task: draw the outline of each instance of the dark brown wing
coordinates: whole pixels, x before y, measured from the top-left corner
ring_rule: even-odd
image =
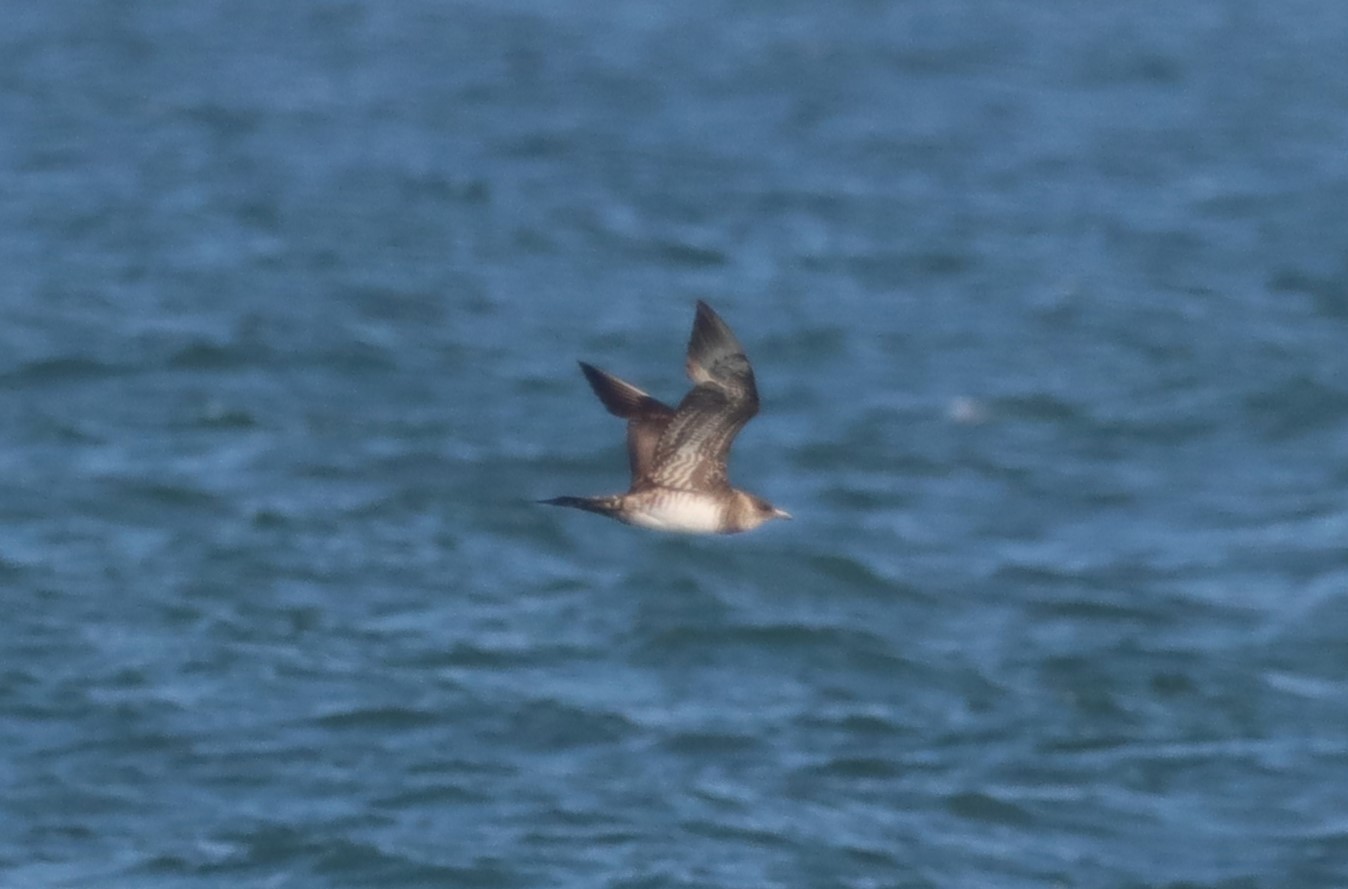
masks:
[[[688,490],[718,489],[728,486],[726,461],[735,436],[758,411],[759,401],[753,371],[742,347],[728,326],[706,303],[699,301],[686,362],[687,373],[696,384],[683,399],[656,445],[651,480],[657,485]]]
[[[627,419],[627,446],[633,485],[650,473],[657,445],[675,413],[673,409],[633,385],[584,362],[579,363],[593,390],[611,414]]]

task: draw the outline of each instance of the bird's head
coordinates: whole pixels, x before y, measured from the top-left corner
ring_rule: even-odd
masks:
[[[742,493],[741,526],[740,530],[750,530],[774,519],[792,519],[791,513],[774,506],[763,498],[747,493]]]

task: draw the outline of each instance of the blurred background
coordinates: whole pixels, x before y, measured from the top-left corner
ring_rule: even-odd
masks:
[[[838,2],[450,0],[53,2],[9,8],[0,44],[0,885],[17,887],[414,886],[535,887],[1341,887],[1348,884],[1348,461],[1348,8],[1336,0]],[[717,307],[755,361],[764,410],[739,439],[731,476],[797,517],[733,538],[663,537],[531,501],[626,487],[621,424],[605,413],[574,365],[583,357],[673,402],[684,393],[683,352],[698,297]]]

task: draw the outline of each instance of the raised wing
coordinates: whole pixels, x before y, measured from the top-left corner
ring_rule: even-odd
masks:
[[[728,487],[726,461],[735,437],[747,422],[759,411],[759,401],[753,371],[741,345],[728,326],[706,303],[699,301],[687,356],[686,369],[695,386],[682,400],[655,447],[651,481],[658,485],[687,490],[704,490]]]
[[[598,368],[583,362],[579,363],[593,390],[611,414],[627,419],[627,446],[633,485],[651,473],[656,446],[675,414],[673,409],[634,386]]]

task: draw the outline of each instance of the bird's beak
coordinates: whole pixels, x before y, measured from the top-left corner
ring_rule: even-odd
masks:
[[[779,508],[774,507],[773,512],[774,517],[789,520],[794,517],[788,512]]]

